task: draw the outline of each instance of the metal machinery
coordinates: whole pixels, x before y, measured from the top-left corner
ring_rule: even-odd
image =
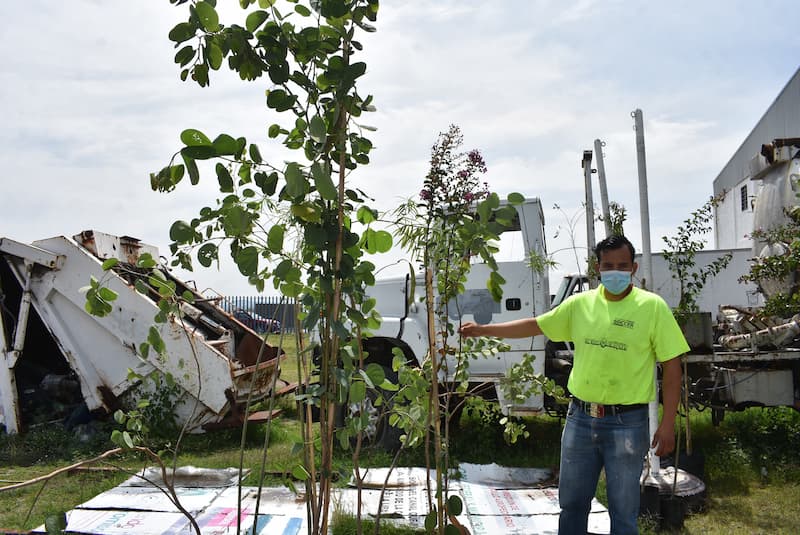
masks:
[[[39,412],[52,419],[64,408],[74,407],[76,400],[83,412],[112,412],[133,395],[134,400],[146,385],[128,375],[130,369],[145,377],[155,372],[172,376],[180,392],[175,407],[177,424],[186,424],[191,432],[201,432],[210,426],[241,422],[241,409],[248,396],[253,402],[268,396],[279,368],[278,350],[215,304],[162,268],[165,277],[176,284],[178,295],[190,290],[195,302],[181,304],[183,315],[155,324],[157,295],[142,294],[134,288],[139,255],[146,252],[159,259],[158,250],[126,235],[121,237],[86,230],[72,237],[59,236],[27,244],[0,237],[0,364],[0,421],[8,433],[15,433],[35,422]],[[84,309],[86,297],[80,290],[88,284],[91,276],[118,294],[111,313],[104,317],[91,316]],[[162,357],[153,350],[144,358],[137,349],[147,338],[151,326],[157,328],[167,348]],[[101,265],[109,258],[119,259],[118,265],[105,272]]]

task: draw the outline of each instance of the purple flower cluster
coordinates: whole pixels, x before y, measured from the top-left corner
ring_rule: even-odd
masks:
[[[466,153],[457,152],[463,141],[463,136],[458,126],[452,125],[447,133],[441,133],[437,141],[432,148],[431,167],[420,193],[420,198],[430,206],[441,206],[451,210],[458,209],[485,197],[489,194],[488,184],[479,180],[479,175],[487,172],[487,167],[484,159],[479,150],[473,149]]]

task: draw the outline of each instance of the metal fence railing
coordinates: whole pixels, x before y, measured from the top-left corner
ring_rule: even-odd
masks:
[[[256,314],[264,318],[281,322],[285,332],[294,332],[294,319],[296,311],[295,307],[297,306],[294,300],[276,296],[251,295],[249,296],[226,296],[220,303],[221,308],[233,314],[236,310],[242,310],[252,314]]]

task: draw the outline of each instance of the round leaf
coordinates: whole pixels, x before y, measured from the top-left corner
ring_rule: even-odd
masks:
[[[169,33],[168,36],[170,40],[179,43],[186,41],[195,36],[196,27],[188,22],[178,23]]]
[[[385,379],[385,373],[382,366],[375,363],[371,363],[367,365],[365,371],[373,385],[379,385],[383,383]]]
[[[270,228],[268,234],[267,243],[270,250],[275,253],[280,253],[283,247],[284,237],[285,230],[283,226],[279,225],[275,225]]]
[[[181,133],[180,138],[183,143],[188,147],[201,146],[211,146],[212,144],[209,138],[199,130],[193,129],[186,129]]]
[[[299,164],[292,162],[287,165],[285,173],[286,184],[286,191],[289,196],[293,198],[305,196],[308,183],[301,170]]]
[[[229,135],[225,134],[220,134],[213,142],[213,146],[219,155],[233,155],[237,153],[239,149],[239,145],[235,139]]]
[[[198,260],[203,267],[210,267],[213,261],[217,259],[217,246],[212,243],[205,243],[198,251],[197,256]]]
[[[204,29],[210,32],[214,32],[219,31],[220,27],[219,22],[219,17],[213,6],[209,2],[201,1],[195,5],[198,17]]]
[[[513,205],[518,205],[523,203],[525,199],[523,195],[517,192],[514,192],[509,194],[507,198],[509,203]]]
[[[221,163],[217,163],[215,168],[221,192],[233,192],[233,179],[228,170],[226,166]]]
[[[194,235],[194,231],[190,224],[184,221],[177,221],[172,224],[169,233],[170,239],[176,242],[183,243],[187,243],[191,241]]]
[[[389,251],[392,246],[392,237],[390,233],[383,230],[381,230],[374,233],[374,243],[376,251],[380,253],[384,253]]]
[[[243,249],[236,254],[235,261],[242,275],[249,276],[255,275],[258,270],[258,251],[256,247],[251,246]]]
[[[332,180],[328,167],[316,161],[311,167],[311,171],[315,186],[321,197],[326,200],[334,200],[338,198],[338,191]]]
[[[357,212],[357,220],[361,223],[366,225],[376,220],[377,214],[370,208],[366,206],[361,206]]]
[[[463,504],[459,496],[455,495],[451,495],[447,500],[447,512],[453,515],[457,516],[461,514],[463,510]]]
[[[263,24],[269,17],[268,12],[261,10],[252,13],[247,17],[245,25],[249,32],[253,32]]]
[[[366,384],[362,381],[353,381],[350,385],[350,390],[349,395],[350,403],[360,403],[366,399]]]
[[[311,120],[309,126],[309,132],[310,136],[315,142],[322,143],[325,141],[327,134],[327,130],[325,122],[319,115],[315,115]]]

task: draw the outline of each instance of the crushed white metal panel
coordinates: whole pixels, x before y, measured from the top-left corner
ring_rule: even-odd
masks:
[[[158,249],[154,246],[142,243],[139,239],[128,236],[116,236],[92,230],[87,230],[73,236],[74,240],[99,259],[104,260],[114,258],[129,264],[135,264],[143,253],[149,253],[153,259],[158,260],[159,256]]]
[[[20,258],[27,261],[44,266],[50,269],[59,269],[65,260],[63,256],[54,254],[51,252],[38,247],[26,244],[7,238],[0,238],[0,253],[3,253]]]
[[[83,243],[61,236],[35,242],[30,246],[9,246],[10,241],[3,239],[9,250],[28,257],[3,252],[0,259],[23,289],[23,299],[27,296],[49,335],[80,382],[82,395],[88,409],[111,412],[119,406],[120,399],[140,386],[127,377],[129,368],[146,377],[153,372],[171,374],[182,393],[176,403],[177,423],[199,433],[204,426],[219,423],[252,393],[254,402],[268,395],[278,363],[277,348],[267,345],[261,350],[263,339],[214,304],[205,301],[195,292],[196,301],[185,316],[159,324],[153,321],[158,311],[156,301],[134,289],[133,264],[143,251],[158,257],[158,250],[129,237],[117,237],[87,230],[77,236]],[[86,296],[79,290],[88,284],[91,275],[118,295],[110,315],[101,318],[89,315],[84,309]],[[154,325],[166,345],[165,358],[152,351],[144,359],[137,350]],[[3,389],[3,419],[7,429],[16,430],[8,423],[15,408],[15,388],[8,386],[9,378],[0,371]],[[12,380],[14,363],[8,354],[12,349],[21,354],[21,349],[6,343],[4,331],[4,368]],[[120,258],[120,265],[109,271],[102,270],[102,260],[109,257]],[[191,289],[165,271],[165,276],[176,284],[178,294]],[[17,334],[27,326],[27,317],[22,317],[24,301],[20,307]],[[49,268],[48,258],[56,258],[58,270]],[[35,254],[44,264],[33,264],[29,258]],[[260,365],[256,366],[259,351],[263,352]]]

